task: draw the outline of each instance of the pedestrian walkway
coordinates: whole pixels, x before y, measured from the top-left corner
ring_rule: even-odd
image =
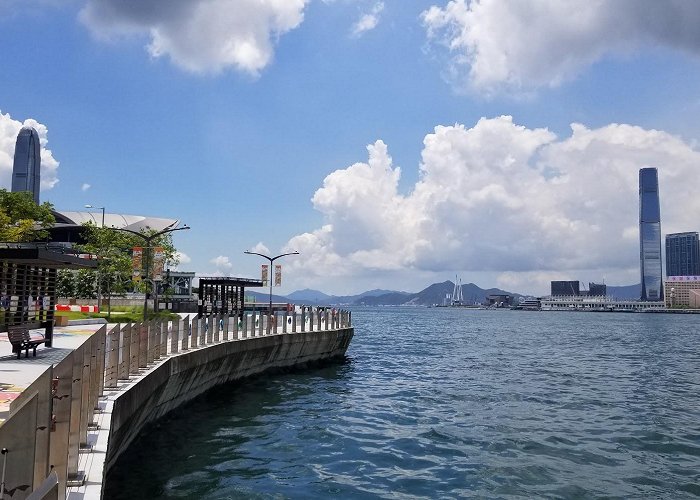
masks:
[[[48,366],[56,364],[66,357],[65,356],[83,343],[91,335],[103,325],[97,324],[92,325],[78,325],[54,328],[53,339],[53,347],[38,346],[36,358],[32,356],[31,350],[27,359],[23,351],[19,360],[12,351],[12,347],[5,332],[0,333],[0,426],[9,414],[10,404],[44,372]],[[44,330],[36,330],[29,332],[33,337],[42,334]]]

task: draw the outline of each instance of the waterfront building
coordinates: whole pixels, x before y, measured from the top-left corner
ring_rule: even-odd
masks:
[[[700,275],[695,276],[669,276],[665,282],[665,300],[666,306],[671,308],[678,307],[700,308]]]
[[[639,218],[640,252],[641,296],[641,301],[662,301],[663,293],[661,249],[660,210],[659,197],[658,174],[656,168],[641,168],[639,172]]]
[[[39,204],[40,176],[41,163],[40,154],[40,143],[37,131],[33,127],[25,126],[19,131],[16,141],[13,164],[11,192],[31,192],[35,203]]]
[[[589,282],[589,287],[588,296],[598,296],[605,297],[607,294],[607,288],[605,284],[600,284]]]
[[[653,301],[612,300],[606,297],[578,296],[545,297],[540,300],[542,311],[574,311],[597,312],[662,312],[666,309],[665,304],[661,301]]]
[[[666,276],[700,276],[700,241],[698,232],[684,232],[682,233],[675,233],[666,235],[665,248],[666,246]]]
[[[551,281],[551,296],[580,296],[580,285],[579,281]]]

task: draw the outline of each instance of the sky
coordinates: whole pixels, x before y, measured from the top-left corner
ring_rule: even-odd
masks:
[[[662,234],[700,230],[700,3],[695,0],[478,0],[0,0],[0,187],[10,188],[14,141],[22,124],[36,127],[42,142],[42,199],[65,211],[83,210],[87,203],[110,212],[176,218],[192,228],[173,235],[182,259],[178,268],[206,276],[259,277],[262,258],[243,254],[246,249],[274,256],[287,251],[301,252],[276,261],[284,266],[280,295],[308,287],[332,294],[352,294],[376,288],[414,292],[447,279],[535,295],[547,294],[550,280],[568,279],[622,285],[639,283],[638,172],[641,167],[659,168]]]

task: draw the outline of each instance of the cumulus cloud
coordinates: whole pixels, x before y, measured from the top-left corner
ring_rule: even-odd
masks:
[[[84,193],[85,192],[91,188],[91,185],[87,183],[83,183],[81,187],[81,189]]]
[[[384,2],[377,2],[372,8],[370,12],[361,15],[360,19],[355,23],[353,24],[351,32],[353,36],[358,37],[366,32],[376,28],[380,20],[380,15],[384,9]]]
[[[217,269],[231,269],[233,266],[229,259],[229,257],[225,256],[218,256],[213,259],[209,260],[211,261],[209,262],[215,265]]]
[[[324,226],[292,238],[286,246],[300,251],[304,258],[293,261],[292,266],[310,276],[366,276],[379,272],[428,272],[452,275],[455,271],[495,273],[502,284],[547,282],[563,273],[579,279],[581,270],[594,270],[596,278],[618,272],[638,275],[638,169],[649,165],[659,168],[664,232],[698,230],[694,215],[700,211],[700,197],[695,196],[700,186],[700,152],[678,138],[664,132],[617,123],[596,129],[573,123],[571,136],[560,139],[546,129],[532,129],[515,124],[509,115],[480,120],[471,129],[463,125],[438,126],[424,140],[419,180],[408,194],[399,193],[400,169],[395,166],[382,140],[368,146],[369,160],[329,174],[312,198],[313,206],[325,216]]]
[[[98,38],[110,38],[135,35],[148,37],[150,41],[147,46],[148,53],[155,58],[166,56],[176,65],[194,73],[218,72],[228,67],[256,76],[272,61],[275,42],[279,36],[299,26],[303,20],[304,9],[309,0],[137,0],[122,1],[110,0],[89,0],[79,15],[81,19]]]
[[[183,252],[177,251],[176,253],[176,257],[179,263],[180,264],[178,265],[191,263],[191,259],[188,255]]]
[[[259,253],[263,254],[268,255],[270,254],[270,250],[261,242],[259,242],[249,250],[252,252]]]
[[[10,115],[0,112],[0,186],[4,187],[9,190],[11,188],[14,153],[17,136],[22,126],[30,126],[36,129],[40,140],[41,150],[41,178],[40,189],[43,191],[52,189],[59,181],[57,175],[59,163],[53,156],[51,150],[47,149],[48,138],[47,140],[48,131],[47,127],[33,119],[28,119],[23,122],[12,119]]]
[[[504,89],[529,89],[541,86],[556,86],[575,77],[592,64],[611,54],[621,54],[659,45],[700,55],[700,2],[678,0],[666,2],[651,0],[618,0],[578,1],[542,0],[535,2],[523,2],[519,0],[451,0],[444,7],[432,6],[421,14],[430,40],[446,47],[450,55],[447,76],[458,85],[469,85],[479,91],[492,92]]]

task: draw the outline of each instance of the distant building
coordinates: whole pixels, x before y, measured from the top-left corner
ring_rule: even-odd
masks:
[[[487,302],[489,306],[502,307],[507,307],[513,305],[513,296],[505,294],[491,294],[487,296]]]
[[[40,155],[40,143],[37,131],[32,127],[22,127],[17,137],[14,155],[11,190],[13,192],[31,192],[35,203],[39,204],[40,179],[41,162]]]
[[[605,284],[598,284],[589,282],[589,287],[588,296],[599,296],[603,297],[607,295],[607,288]]]
[[[660,211],[658,177],[657,168],[641,168],[639,172],[639,192],[640,208],[639,213],[641,296],[641,301],[663,301],[663,294],[661,246]]]
[[[580,285],[579,281],[551,281],[551,296],[580,296]]]
[[[700,276],[700,242],[698,232],[685,232],[666,235],[665,248],[666,246],[666,275],[670,277],[673,276]]]
[[[700,308],[700,276],[669,276],[665,282],[665,302],[667,307],[683,307]]]

